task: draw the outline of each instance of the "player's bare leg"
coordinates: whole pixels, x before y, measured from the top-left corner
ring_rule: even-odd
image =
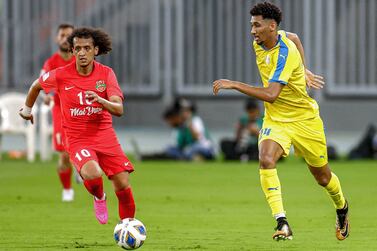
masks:
[[[282,240],[291,240],[293,235],[289,225],[287,221],[282,201],[281,188],[280,182],[277,174],[276,165],[277,162],[283,154],[283,150],[280,145],[272,140],[267,139],[262,141],[259,145],[259,153],[260,173],[261,185],[264,193],[272,211],[273,216],[277,221],[277,227],[275,228],[276,232],[272,235],[273,239],[277,241]]]
[[[63,186],[62,197],[62,201],[64,202],[68,202],[73,201],[74,197],[74,190],[73,190],[71,185],[72,167],[69,156],[70,155],[66,152],[60,152],[59,157],[58,166],[58,170],[59,177]]]
[[[87,189],[94,197],[94,207],[97,220],[102,224],[106,224],[108,220],[108,212],[106,202],[106,196],[103,190],[102,170],[97,162],[93,160],[91,160],[84,164],[80,172],[80,173],[84,180],[84,184]]]
[[[131,187],[129,183],[129,173],[125,171],[120,173],[119,173],[112,176],[110,178],[113,184],[114,190],[118,199],[118,205],[119,215],[120,219],[130,218],[134,218],[135,214],[135,204],[133,196]]]
[[[331,171],[327,163],[325,166],[319,167],[315,167],[308,165],[311,172],[317,181],[319,185],[320,185],[326,189],[333,202],[336,209],[336,237],[338,240],[342,240],[346,239],[349,235],[350,230],[350,226],[348,216],[348,204],[343,195],[339,180],[337,176],[333,173]]]

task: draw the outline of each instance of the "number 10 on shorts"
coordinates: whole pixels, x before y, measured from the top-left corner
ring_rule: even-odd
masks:
[[[84,156],[85,157],[90,157],[91,155],[89,151],[85,149],[83,149],[79,152],[76,152],[75,157],[77,160],[81,162]]]

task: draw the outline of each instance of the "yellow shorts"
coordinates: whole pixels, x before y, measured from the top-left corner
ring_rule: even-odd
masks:
[[[304,158],[308,165],[316,167],[321,167],[327,164],[328,162],[326,139],[322,119],[318,116],[315,118],[301,121],[291,122],[281,122],[273,121],[267,118],[265,118],[259,137],[259,144],[264,140],[269,139],[273,140],[281,146],[284,152],[282,157],[285,157],[289,155],[291,145],[293,144],[294,148],[295,154]]]

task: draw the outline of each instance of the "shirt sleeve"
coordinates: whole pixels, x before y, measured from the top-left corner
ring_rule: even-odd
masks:
[[[40,72],[40,76],[41,76],[46,73],[50,71],[51,71],[51,67],[49,59],[48,61],[47,59],[44,63],[42,68]]]
[[[273,71],[271,71],[268,82],[276,82],[285,85],[287,84],[290,78],[293,71],[291,56],[288,49],[287,45],[284,42],[282,38],[280,41],[280,46],[278,54],[276,54],[277,58],[277,59],[273,61],[277,63],[276,64]]]
[[[44,74],[39,78],[39,82],[46,93],[48,93],[56,91],[57,89],[56,70],[52,70]]]
[[[109,75],[108,73],[107,84],[107,96],[109,97],[114,96],[118,96],[122,98],[122,100],[124,99],[122,90],[120,88],[117,79],[113,70],[110,70]]]

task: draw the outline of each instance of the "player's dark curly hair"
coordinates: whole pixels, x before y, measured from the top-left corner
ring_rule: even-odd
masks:
[[[88,27],[79,27],[81,28],[74,29],[73,33],[69,36],[67,40],[70,45],[72,51],[74,46],[73,42],[74,38],[92,38],[95,47],[98,46],[98,55],[101,55],[109,53],[112,49],[111,39],[109,35],[101,29],[97,29]]]
[[[271,19],[275,20],[278,25],[279,25],[282,20],[282,13],[280,9],[275,5],[271,3],[267,2],[263,2],[255,5],[250,11],[251,16],[256,16],[260,15],[264,18],[262,19]]]

